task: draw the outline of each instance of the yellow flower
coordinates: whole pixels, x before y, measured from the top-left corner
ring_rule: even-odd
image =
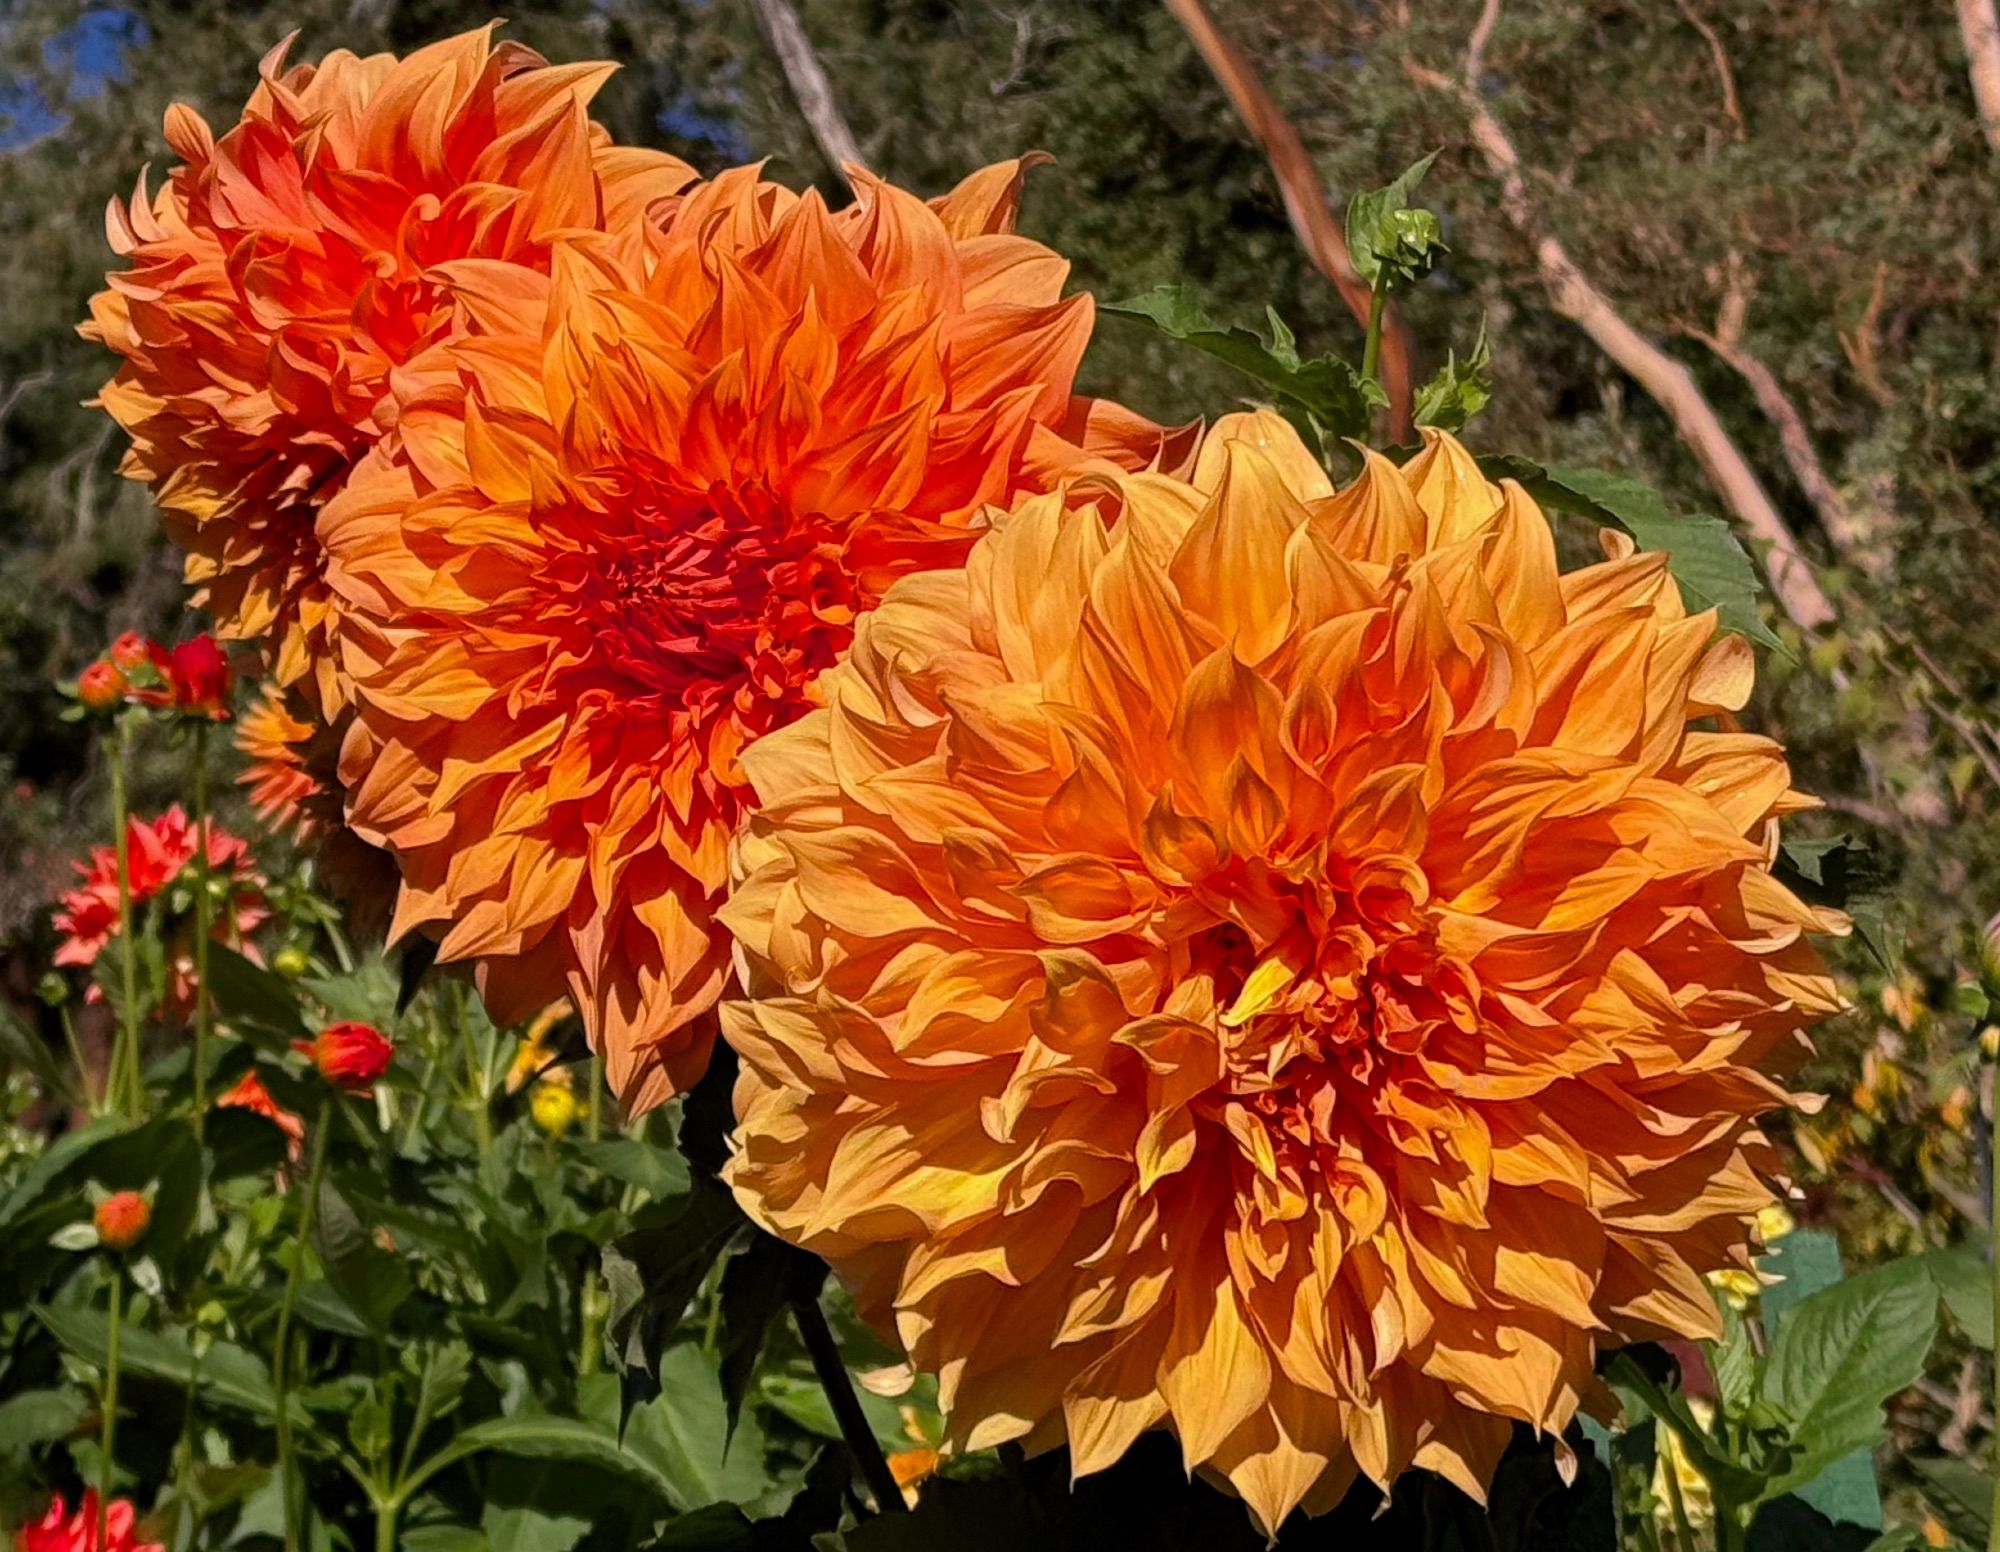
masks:
[[[568,1074],[563,1071],[561,1081],[542,1080],[535,1085],[530,1096],[530,1110],[536,1125],[551,1137],[560,1137],[575,1123],[583,1109],[568,1079]]]
[[[1762,1244],[1767,1247],[1796,1230],[1797,1224],[1788,1208],[1781,1202],[1772,1202],[1759,1210],[1756,1219],[1757,1232]]]

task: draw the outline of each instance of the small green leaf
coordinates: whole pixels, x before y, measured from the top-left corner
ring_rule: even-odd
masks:
[[[263,1360],[228,1342],[213,1342],[197,1361],[183,1336],[128,1326],[121,1333],[121,1365],[126,1371],[182,1387],[197,1379],[200,1393],[211,1402],[268,1419],[276,1417],[276,1398]],[[87,1362],[102,1368],[108,1357],[109,1323],[104,1311],[70,1306],[36,1306],[34,1313],[62,1346]]]
[[[1786,1471],[1766,1486],[1760,1498],[1768,1500],[1807,1485],[1834,1462],[1853,1451],[1871,1448],[1884,1435],[1883,1403],[1919,1378],[1936,1332],[1938,1291],[1923,1257],[1908,1257],[1843,1281],[1804,1300],[1784,1314],[1773,1337],[1762,1382],[1763,1397],[1785,1413],[1794,1449]]]
[[[1473,349],[1463,363],[1451,352],[1447,361],[1417,393],[1414,405],[1416,423],[1455,432],[1489,403],[1492,393],[1488,372],[1491,356],[1483,324]]]
[[[1356,194],[1349,203],[1346,224],[1347,245],[1357,273],[1373,289],[1386,282],[1404,285],[1425,273],[1445,249],[1438,220],[1432,212],[1412,205],[1410,199],[1439,154],[1434,151],[1414,164],[1385,187]]]
[[[603,1250],[602,1263],[611,1304],[605,1334],[607,1354],[619,1368],[649,1368],[720,1253],[746,1222],[732,1195],[713,1179],[700,1177],[676,1212],[661,1223],[647,1222]]]
[[[619,1138],[596,1141],[579,1140],[571,1146],[584,1163],[613,1179],[643,1191],[657,1201],[666,1201],[686,1193],[691,1183],[687,1161],[675,1150],[658,1147],[636,1138]]]
[[[1751,1404],[1756,1384],[1756,1355],[1743,1314],[1725,1300],[1718,1300],[1723,1326],[1722,1341],[1710,1345],[1706,1354],[1724,1409],[1733,1416],[1739,1415]]]
[[[1378,386],[1364,381],[1350,364],[1331,355],[1301,361],[1292,334],[1280,326],[1269,343],[1248,329],[1223,325],[1212,317],[1192,289],[1164,285],[1134,298],[1101,306],[1104,313],[1143,320],[1161,332],[1229,364],[1262,385],[1273,397],[1277,407],[1301,432],[1309,444],[1324,454],[1329,439],[1367,436],[1372,409],[1386,402]]]
[[[601,1467],[641,1486],[662,1500],[671,1500],[669,1485],[656,1468],[621,1447],[616,1437],[578,1419],[542,1415],[493,1418],[460,1431],[449,1444],[416,1467],[404,1481],[404,1492],[411,1493],[443,1469],[485,1451],[531,1460],[565,1460]]]
[[[481,1523],[490,1552],[569,1552],[591,1527],[589,1518],[552,1514],[531,1506],[509,1506],[490,1501],[484,1508]]]
[[[67,1252],[84,1252],[96,1249],[100,1243],[100,1237],[93,1221],[83,1220],[64,1225],[51,1235],[48,1242],[52,1248]]]

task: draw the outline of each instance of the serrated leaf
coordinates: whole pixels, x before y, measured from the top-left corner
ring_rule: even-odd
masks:
[[[1784,1314],[1772,1339],[1761,1387],[1763,1397],[1787,1415],[1794,1452],[1784,1473],[1765,1486],[1761,1499],[1770,1500],[1809,1484],[1832,1463],[1851,1452],[1871,1448],[1884,1435],[1883,1403],[1919,1378],[1936,1333],[1938,1290],[1922,1257],[1909,1257],[1845,1280],[1804,1300]]]
[[[276,1419],[276,1397],[262,1359],[228,1342],[213,1342],[198,1361],[182,1337],[128,1325],[121,1332],[120,1366],[127,1371],[184,1388],[194,1379],[209,1402],[269,1419]],[[108,1359],[109,1322],[105,1313],[94,1309],[59,1305],[36,1307],[34,1313],[63,1347],[100,1368]]]
[[[530,1460],[567,1460],[603,1468],[641,1486],[662,1500],[671,1500],[668,1483],[655,1468],[635,1454],[622,1449],[616,1436],[577,1419],[545,1415],[494,1418],[464,1429],[449,1444],[416,1467],[404,1483],[411,1491],[448,1467],[485,1451]]]
[[[757,1232],[745,1248],[725,1263],[720,1287],[719,1378],[726,1409],[727,1428],[734,1429],[746,1391],[762,1351],[769,1324],[796,1294],[815,1295],[827,1271],[824,1263],[767,1234]]]
[[[730,1193],[713,1179],[699,1176],[671,1217],[647,1222],[603,1250],[602,1263],[610,1305],[605,1334],[607,1356],[619,1368],[649,1370],[714,1262],[747,1221]]]
[[[1690,613],[1715,607],[1720,628],[1741,634],[1756,644],[1782,650],[1782,644],[1764,623],[1757,606],[1763,590],[1751,559],[1727,523],[1711,515],[1675,514],[1652,488],[1638,481],[1595,469],[1543,465],[1529,459],[1511,456],[1479,460],[1490,478],[1514,477],[1544,506],[1574,513],[1626,532],[1641,549],[1664,553]]]
[[[1123,302],[1102,304],[1100,312],[1143,320],[1161,332],[1229,364],[1262,385],[1274,396],[1276,406],[1300,431],[1310,445],[1324,453],[1329,439],[1367,436],[1372,409],[1385,402],[1379,387],[1363,380],[1352,366],[1331,354],[1301,361],[1289,329],[1268,342],[1249,329],[1222,324],[1212,317],[1195,293],[1187,287],[1163,286]]]
[[[572,1144],[575,1153],[590,1167],[622,1183],[633,1186],[658,1201],[666,1201],[688,1192],[691,1182],[687,1161],[675,1150],[658,1147],[636,1138],[616,1138],[597,1141],[579,1140]]]

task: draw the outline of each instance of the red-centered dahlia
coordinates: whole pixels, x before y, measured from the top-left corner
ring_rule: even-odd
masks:
[[[75,1514],[71,1516],[61,1495],[55,1497],[41,1520],[21,1526],[15,1535],[14,1552],[166,1552],[162,1543],[141,1540],[137,1532],[137,1512],[129,1500],[114,1499],[106,1506],[104,1536],[100,1546],[97,1534],[98,1498],[94,1490],[86,1490]]]
[[[168,111],[166,138],[182,162],[157,194],[110,207],[111,246],[130,261],[94,299],[85,332],[125,358],[100,401],[134,439],[125,472],[151,484],[186,559],[186,575],[224,640],[264,639],[279,682],[303,687],[317,715],[331,716],[343,705],[313,518],[358,458],[393,426],[390,375],[451,324],[449,294],[436,271],[451,260],[488,259],[545,267],[555,233],[620,225],[693,180],[691,168],[661,153],[615,147],[586,111],[612,65],[552,66],[521,45],[495,41],[489,26],[402,58],[334,52],[317,65],[285,66],[286,44],[270,53],[240,121],[219,137],[186,105]]]
[[[857,171],[858,203],[838,213],[740,168],[670,204],[643,255],[586,239],[559,250],[549,278],[516,266],[469,263],[448,267],[471,325],[413,370],[398,447],[374,455],[321,517],[331,580],[351,618],[345,666],[357,683],[361,718],[342,750],[351,824],[395,853],[405,876],[395,928],[433,931],[444,960],[473,960],[496,1019],[522,1020],[568,987],[628,1109],[647,1108],[700,1075],[714,1034],[707,1014],[728,975],[724,936],[710,918],[745,793],[737,751],[811,704],[810,682],[847,644],[854,620],[896,576],[962,556],[981,510],[1068,473],[1133,464],[1157,453],[1162,433],[1124,410],[1072,398],[1072,378],[1091,329],[1091,299],[1063,296],[1065,261],[1011,231],[1025,160],[986,169],[931,205]]]
[[[1077,1474],[1108,1467],[1148,1428],[1171,1428],[1189,1466],[1229,1482],[1273,1536],[1295,1507],[1329,1508],[1358,1472],[1385,1486],[1414,1465],[1482,1494],[1517,1423],[1560,1437],[1597,1385],[1595,1357],[1620,1341],[1720,1332],[1707,1272],[1749,1265],[1774,1155],[1755,1119],[1788,1103],[1806,1026],[1840,1001],[1806,934],[1846,923],[1797,899],[1773,874],[1778,818],[1801,807],[1779,746],[1732,725],[1752,683],[1749,646],[1684,608],[1663,558],[1611,539],[1605,562],[1561,575],[1547,522],[1517,485],[1497,486],[1445,435],[1401,470],[1377,456],[1338,494],[1288,428],[1265,415],[1220,424],[1188,484],[1147,475],[1029,499],[977,544],[964,567],[899,581],[821,685],[826,704],[744,753],[760,804],[741,833],[725,919],[743,950],[748,998],[723,1006],[723,1031],[743,1060],[731,1184],[761,1225],[831,1262],[864,1312],[939,1378],[948,1449],[1068,1444]]]

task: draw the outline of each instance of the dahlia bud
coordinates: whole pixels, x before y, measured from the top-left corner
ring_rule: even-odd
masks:
[[[110,660],[100,660],[88,666],[79,676],[76,688],[76,698],[90,712],[103,714],[116,710],[126,699],[129,683],[122,671]]]
[[[225,656],[214,638],[204,633],[173,647],[166,671],[172,707],[186,716],[223,720],[229,717],[233,675]]]
[[[306,950],[296,945],[287,945],[276,953],[272,960],[272,968],[279,975],[288,980],[295,980],[301,977],[310,969],[311,961]]]
[[[109,1195],[96,1207],[93,1220],[101,1246],[112,1251],[123,1252],[131,1249],[145,1236],[150,1224],[151,1206],[146,1197],[138,1191],[126,1190]]]
[[[312,1042],[294,1042],[294,1048],[310,1057],[322,1079],[347,1092],[364,1096],[372,1091],[373,1083],[385,1073],[393,1056],[393,1044],[371,1025],[352,1020],[326,1026]]]
[[[130,675],[155,664],[161,652],[157,645],[130,630],[120,635],[113,643],[109,651],[110,662],[124,674]]]

